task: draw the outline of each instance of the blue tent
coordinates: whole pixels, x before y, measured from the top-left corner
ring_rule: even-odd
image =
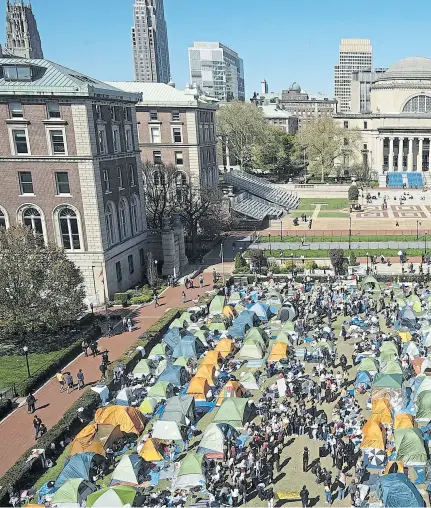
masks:
[[[205,350],[205,348],[200,340],[196,337],[192,335],[188,335],[181,338],[180,342],[176,345],[173,351],[173,358],[176,359],[182,356],[189,358],[198,358]]]
[[[178,328],[171,328],[165,335],[162,340],[163,344],[164,343],[173,351],[178,344],[184,336],[191,336],[193,335],[189,332],[183,332]]]
[[[269,306],[260,302],[258,302],[254,304],[247,310],[253,311],[257,316],[261,322],[267,322],[268,320],[269,310]]]
[[[359,371],[357,374],[355,382],[355,388],[358,388],[360,384],[364,385],[365,389],[369,389],[371,387],[372,381],[372,377],[368,371]]]
[[[408,478],[404,473],[393,473],[381,476],[377,479],[376,488],[377,496],[386,508],[397,507],[424,507],[425,503],[421,495],[416,487]]]
[[[170,383],[174,386],[180,387],[186,384],[188,379],[187,372],[183,366],[179,365],[173,365],[168,367],[167,367],[159,377],[156,381],[166,381]]]
[[[248,310],[244,310],[244,311],[240,313],[238,317],[234,320],[232,326],[227,330],[227,334],[232,337],[243,338],[249,328],[252,328],[254,324],[255,314],[254,312]]]
[[[104,461],[104,457],[98,454],[91,452],[84,452],[73,455],[64,467],[62,471],[55,481],[55,488],[60,488],[68,479],[77,478],[89,479],[89,474],[91,467],[95,466],[95,465]]]

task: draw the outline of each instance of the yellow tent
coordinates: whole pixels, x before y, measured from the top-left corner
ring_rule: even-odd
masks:
[[[394,420],[394,429],[409,428],[413,428],[414,426],[414,420],[412,415],[404,413],[400,413],[395,415]]]
[[[153,414],[154,410],[158,403],[157,399],[153,397],[146,397],[142,402],[139,407],[139,411],[144,414]]]
[[[165,443],[163,441],[153,438],[149,438],[145,443],[143,447],[139,452],[139,456],[148,462],[155,462],[160,461],[164,459],[163,454],[163,447]]]
[[[218,351],[223,358],[225,358],[230,354],[233,352],[234,348],[233,342],[232,340],[227,338],[222,338],[218,343],[215,348],[215,351]]]
[[[209,350],[203,359],[201,365],[211,365],[216,366],[220,360],[221,358],[220,352],[216,350]]]
[[[228,381],[225,385],[221,390],[218,397],[216,404],[218,406],[220,406],[225,398],[230,398],[243,397],[246,391],[242,385],[237,381]]]
[[[383,474],[389,474],[389,471],[393,472],[404,473],[404,462],[402,461],[388,461],[388,462],[383,472]]]
[[[196,373],[196,377],[205,378],[210,386],[214,386],[214,384],[215,366],[210,364],[204,364],[199,367],[199,368]]]
[[[225,305],[222,312],[226,317],[233,319],[235,317],[235,313],[234,308],[229,305]]]
[[[210,387],[206,378],[203,378],[194,376],[191,380],[189,386],[187,390],[187,394],[193,396],[195,400],[206,401],[206,397]]]
[[[363,439],[360,448],[375,448],[381,450],[385,450],[385,440],[386,440],[384,427],[378,422],[375,420],[371,419],[365,423],[362,429],[363,435]]]
[[[275,343],[268,358],[268,361],[272,362],[273,361],[279,361],[283,359],[286,359],[287,357],[288,344],[287,344],[283,342],[277,342],[279,343]]]
[[[399,332],[399,336],[400,336],[403,343],[409,342],[412,338],[412,336],[410,332]]]
[[[112,444],[123,436],[119,426],[107,425],[99,425],[94,423],[86,426],[79,432],[73,441],[70,450],[70,456],[83,452],[93,452],[105,456],[105,449],[112,446]]]
[[[390,402],[384,398],[379,399],[372,400],[372,411],[371,418],[376,421],[380,423],[392,423],[392,415]]]
[[[102,424],[119,425],[122,432],[126,433],[141,434],[145,427],[146,420],[143,414],[138,409],[126,406],[113,405],[97,409],[95,416],[95,423]]]

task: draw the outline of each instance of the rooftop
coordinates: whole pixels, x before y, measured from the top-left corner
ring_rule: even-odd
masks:
[[[410,57],[400,60],[389,67],[387,71],[378,77],[378,81],[397,80],[397,79],[404,80],[431,80],[431,59],[426,57]]]
[[[261,106],[261,108],[264,114],[265,118],[272,119],[287,118],[291,118],[292,116],[290,113],[284,110],[279,108],[276,104],[268,104],[270,105],[265,105]]]

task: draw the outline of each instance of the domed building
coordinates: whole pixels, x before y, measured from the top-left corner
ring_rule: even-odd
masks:
[[[426,175],[429,170],[431,127],[431,59],[423,57],[412,57],[398,61],[377,77],[376,81],[372,83],[370,93],[371,113],[361,113],[354,110],[336,116],[346,129],[359,129],[362,134],[362,159],[378,177],[381,185],[387,185],[391,187],[401,187],[405,184],[410,187],[419,187],[426,183]],[[352,97],[351,105],[360,103],[357,97]]]

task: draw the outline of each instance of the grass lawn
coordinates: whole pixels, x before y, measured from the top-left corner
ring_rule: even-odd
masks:
[[[320,210],[318,216],[320,218],[348,218],[349,216],[349,214],[344,212],[330,211],[324,211]]]
[[[19,383],[27,379],[27,371],[25,357],[22,353],[22,355],[4,356],[0,356],[0,389],[9,387],[15,383]],[[54,351],[47,353],[36,353],[28,355],[30,370],[31,374],[48,365],[57,358],[61,351]]]
[[[64,450],[62,454],[58,458],[53,467],[48,469],[37,481],[34,486],[36,489],[40,489],[44,483],[53,480],[55,481],[63,469],[66,461],[69,456],[69,452],[71,445],[70,443]]]
[[[349,208],[349,200],[344,198],[319,198],[300,198],[300,202],[297,210],[308,210],[314,208],[314,205],[318,204],[325,205],[328,210],[338,210],[346,208]],[[324,192],[323,188],[321,192]]]

